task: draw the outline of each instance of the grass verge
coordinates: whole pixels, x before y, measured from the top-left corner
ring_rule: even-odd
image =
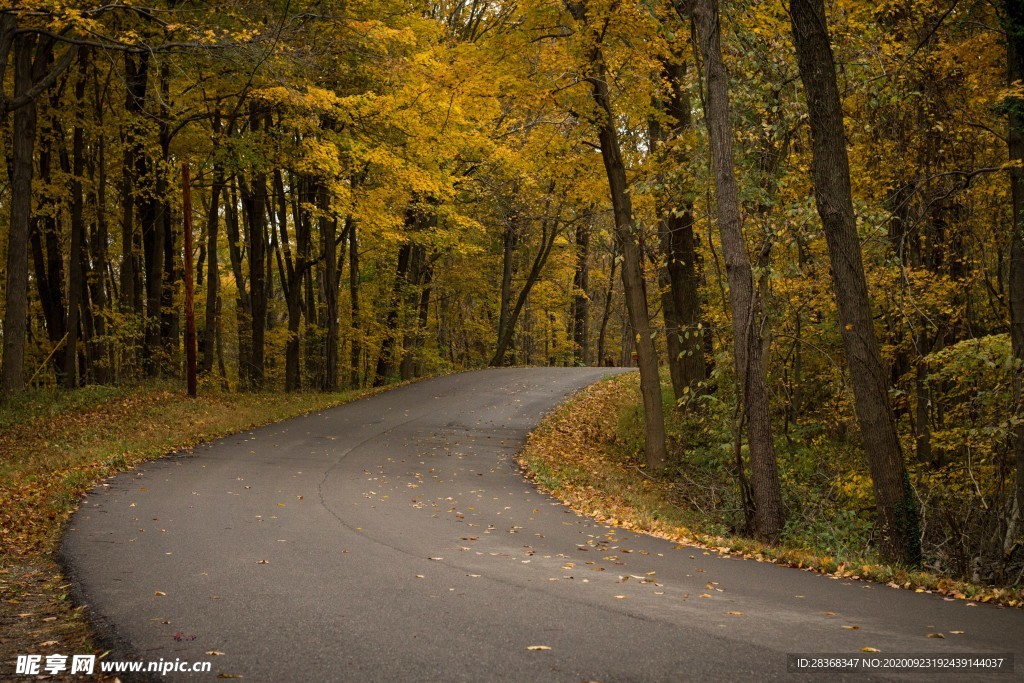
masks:
[[[4,404],[0,413],[0,649],[0,679],[14,672],[16,654],[62,653],[66,655],[96,652],[82,609],[72,606],[62,574],[53,559],[63,527],[87,490],[101,480],[145,461],[258,426],[335,406],[372,392],[306,393],[229,393],[204,385],[197,399],[189,399],[179,387],[166,383],[149,383],[129,388],[89,387],[72,391],[32,391]]]
[[[530,479],[576,511],[609,524],[722,553],[814,571],[847,580],[872,580],[897,588],[945,595],[946,599],[998,603],[1013,607],[1024,606],[1024,591],[1018,588],[998,588],[957,581],[929,572],[888,565],[850,546],[835,554],[828,548],[787,545],[767,546],[723,530],[720,517],[685,501],[695,499],[706,500],[707,492],[690,496],[699,483],[687,479],[685,467],[680,470],[682,478],[656,479],[644,473],[637,458],[635,417],[639,400],[639,380],[633,373],[595,384],[552,413],[530,437],[519,461]]]

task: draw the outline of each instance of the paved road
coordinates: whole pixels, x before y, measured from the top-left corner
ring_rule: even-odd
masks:
[[[787,653],[855,653],[872,646],[881,653],[1015,653],[1024,672],[1024,612],[956,601],[712,554],[612,528],[577,516],[524,481],[512,458],[539,417],[574,391],[606,374],[602,369],[485,370],[426,381],[333,409],[216,442],[188,456],[170,456],[114,478],[90,494],[73,520],[61,548],[80,600],[88,604],[103,636],[115,647],[109,659],[211,661],[212,673],[192,678],[171,674],[159,680],[203,680],[239,674],[247,681],[646,681],[812,679],[787,672]],[[910,678],[964,680],[972,676],[930,673]]]

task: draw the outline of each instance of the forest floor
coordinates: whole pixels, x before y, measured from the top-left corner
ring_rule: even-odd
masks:
[[[44,651],[66,654],[98,654],[82,611],[69,601],[67,583],[54,557],[63,527],[86,492],[110,476],[167,453],[191,449],[198,444],[258,426],[338,405],[371,392],[307,393],[229,393],[212,386],[201,386],[199,398],[189,399],[180,387],[165,382],[151,382],[131,387],[89,387],[73,391],[36,390],[5,404],[0,415],[0,650],[0,671],[13,671],[17,655]],[[56,675],[48,680],[71,680]]]
[[[519,461],[530,479],[577,512],[617,526],[724,553],[823,573],[837,579],[873,581],[918,592],[942,594],[947,599],[1000,604],[1010,607],[1024,607],[1024,588],[989,586],[954,580],[939,573],[883,564],[869,548],[870,512],[855,516],[811,503],[817,493],[798,487],[789,503],[792,518],[780,544],[770,547],[735,532],[742,522],[729,448],[684,450],[683,442],[694,435],[694,423],[674,408],[670,397],[665,396],[670,449],[677,457],[666,477],[653,477],[644,472],[642,451],[643,431],[638,375],[632,373],[593,385],[553,412],[531,436]],[[783,457],[780,467],[783,480],[803,479]],[[808,533],[808,529],[828,528],[828,533]]]

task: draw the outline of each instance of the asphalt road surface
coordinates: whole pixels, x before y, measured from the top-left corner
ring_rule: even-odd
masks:
[[[604,369],[506,369],[467,373],[425,381],[339,407],[218,441],[189,455],[170,456],[114,478],[88,495],[67,531],[61,551],[78,599],[87,605],[101,637],[113,648],[107,660],[176,663],[211,662],[210,673],[156,676],[156,680],[211,680],[241,676],[244,681],[678,681],[705,680],[1019,680],[1024,669],[1024,611],[957,601],[710,553],[617,529],[576,515],[526,482],[513,460],[531,427],[566,396],[609,373]],[[811,675],[789,671],[787,655],[798,653],[877,657],[883,664],[895,656],[928,654],[930,666],[1016,654],[1016,673],[943,670]]]

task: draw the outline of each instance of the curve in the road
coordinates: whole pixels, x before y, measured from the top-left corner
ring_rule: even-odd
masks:
[[[512,458],[542,415],[574,391],[609,373],[602,369],[508,369],[474,372],[428,380],[333,409],[218,441],[186,456],[170,456],[115,477],[90,493],[67,529],[61,554],[77,593],[113,650],[108,660],[213,662],[205,677],[169,673],[161,681],[243,676],[246,681],[605,681],[764,680],[804,677],[787,670],[788,653],[860,653],[866,646],[885,653],[1023,654],[1024,612],[963,603],[722,556],[605,526],[574,514],[524,481]],[[984,676],[960,671],[952,681]]]

